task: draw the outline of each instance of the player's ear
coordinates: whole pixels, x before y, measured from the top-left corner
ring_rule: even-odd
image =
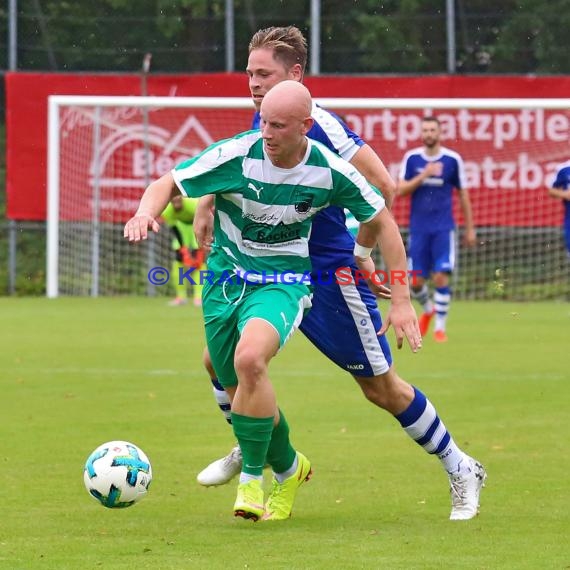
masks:
[[[303,75],[303,71],[301,66],[298,62],[290,68],[288,73],[289,75],[289,79],[301,82]]]
[[[314,119],[310,116],[303,120],[303,134],[307,134],[312,127],[314,123]]]

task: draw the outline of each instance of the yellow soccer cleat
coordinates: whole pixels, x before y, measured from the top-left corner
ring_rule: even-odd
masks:
[[[255,521],[259,520],[264,513],[264,495],[260,480],[251,480],[246,483],[239,483],[238,488],[237,497],[234,506],[234,516]]]
[[[262,520],[283,520],[288,519],[291,515],[293,506],[298,489],[304,482],[309,480],[312,475],[312,470],[310,461],[302,454],[297,451],[298,464],[296,472],[280,484],[274,477],[272,483],[272,489],[267,501],[265,508],[265,514]]]

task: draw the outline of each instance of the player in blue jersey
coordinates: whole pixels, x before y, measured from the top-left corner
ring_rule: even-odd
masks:
[[[421,135],[423,147],[408,151],[402,160],[398,190],[400,195],[411,195],[411,208],[409,228],[408,252],[410,268],[415,272],[412,287],[412,295],[422,305],[423,313],[420,317],[420,331],[424,337],[427,333],[431,319],[435,313],[434,339],[438,342],[447,342],[446,323],[452,295],[449,279],[455,265],[455,223],[453,215],[453,189],[458,191],[465,224],[465,245],[475,246],[476,237],[469,194],[465,186],[464,164],[460,154],[440,145],[441,128],[438,119],[434,117],[425,117],[422,121]],[[427,283],[431,278],[434,287],[433,303],[430,298]]]
[[[358,285],[342,286],[317,282],[314,287],[312,308],[304,318],[299,328],[320,351],[337,365],[352,375],[369,401],[392,414],[408,435],[429,453],[438,457],[449,476],[452,501],[451,520],[465,520],[473,517],[478,513],[479,494],[486,475],[482,465],[460,450],[431,403],[421,391],[404,381],[395,371],[389,346],[385,335],[377,335],[383,326],[376,298],[364,282],[360,281]],[[250,41],[247,71],[253,101],[258,112],[264,96],[273,86],[287,79],[302,81],[307,57],[306,40],[296,27],[260,29]],[[308,134],[351,162],[369,181],[382,190],[389,205],[395,186],[379,157],[334,114],[313,105],[312,116],[316,124]],[[329,207],[314,218],[309,245],[312,267],[319,275],[347,265],[356,271],[354,252],[355,241],[345,224],[345,215],[341,208]],[[219,485],[227,483],[241,471],[241,451],[236,446],[229,455],[212,463],[197,476],[202,485]],[[202,244],[208,245],[211,233],[211,201],[201,199],[194,225],[197,237]],[[219,406],[229,420],[230,402],[216,376],[206,350],[205,365],[209,372]]]
[[[548,193],[553,197],[562,200],[564,205],[564,232],[566,248],[570,258],[570,161],[568,161],[558,167],[554,181]]]

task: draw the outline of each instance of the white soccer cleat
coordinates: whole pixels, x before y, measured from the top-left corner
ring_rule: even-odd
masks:
[[[198,483],[204,486],[217,486],[226,484],[241,472],[242,464],[242,454],[239,445],[236,445],[228,455],[211,463],[197,475],[197,479]]]
[[[473,518],[479,513],[479,499],[481,488],[485,486],[485,482],[487,475],[485,470],[481,463],[470,457],[466,456],[469,466],[470,471],[466,474],[449,474],[452,507],[450,520],[468,520]]]

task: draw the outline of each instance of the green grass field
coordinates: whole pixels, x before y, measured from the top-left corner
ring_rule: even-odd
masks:
[[[489,474],[480,516],[469,522],[450,522],[447,477],[437,461],[408,439],[394,419],[366,402],[350,377],[328,362],[299,333],[272,364],[272,377],[292,430],[293,443],[311,458],[315,468],[314,479],[300,490],[293,518],[283,523],[253,523],[232,518],[235,484],[208,490],[195,483],[195,474],[210,461],[226,453],[233,444],[232,433],[218,411],[200,361],[203,339],[201,313],[192,307],[167,308],[164,299],[121,298],[44,300],[0,298],[1,337],[0,456],[0,568],[14,570],[45,569],[342,569],[561,569],[570,567],[568,466],[570,381],[568,350],[570,304],[454,303],[450,320],[450,343],[436,346],[429,338],[417,356],[405,348],[395,354],[399,373],[427,393],[460,446],[484,463]],[[112,439],[132,440],[150,456],[155,476],[148,496],[139,504],[127,510],[106,510],[87,495],[81,475],[86,457],[97,445]]]

